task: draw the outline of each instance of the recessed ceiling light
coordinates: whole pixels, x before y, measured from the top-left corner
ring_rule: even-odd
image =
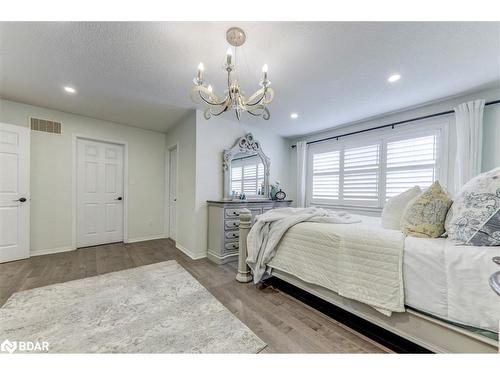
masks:
[[[72,87],[68,86],[64,86],[63,88],[65,92],[72,94],[75,94],[76,93],[76,89]]]
[[[388,82],[393,83],[401,79],[401,75],[399,74],[395,74],[391,75],[388,79]]]
[[[296,113],[291,113],[290,116],[292,119],[297,119],[298,118],[298,114]]]

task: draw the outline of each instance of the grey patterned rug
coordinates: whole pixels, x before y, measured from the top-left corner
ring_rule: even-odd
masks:
[[[219,302],[182,267],[174,260],[150,265],[15,293],[0,310],[0,343],[9,340],[9,344],[28,341],[48,342],[50,353],[104,353],[108,352],[129,353],[257,353],[267,345]]]

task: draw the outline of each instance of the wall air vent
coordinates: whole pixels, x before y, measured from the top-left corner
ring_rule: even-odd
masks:
[[[41,119],[31,117],[30,120],[30,124],[31,130],[35,131],[39,131],[58,134],[62,134],[61,133],[62,124],[59,122]]]

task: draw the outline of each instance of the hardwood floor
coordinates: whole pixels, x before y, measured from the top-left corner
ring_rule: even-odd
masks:
[[[15,292],[67,281],[174,259],[189,272],[208,290],[268,345],[262,352],[271,353],[379,353],[391,351],[286,294],[271,287],[258,287],[252,284],[242,284],[235,281],[236,263],[231,263],[221,266],[215,265],[206,259],[192,260],[177,249],[171,240],[155,240],[140,243],[126,244],[121,243],[85,248],[63,253],[33,257],[29,259],[0,264],[0,306]]]

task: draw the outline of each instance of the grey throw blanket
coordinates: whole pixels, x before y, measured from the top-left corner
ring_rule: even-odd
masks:
[[[274,209],[256,217],[256,221],[250,231],[247,240],[248,255],[247,259],[247,263],[252,270],[254,283],[258,283],[265,274],[268,262],[272,260],[276,252],[276,248],[282,237],[289,228],[300,222],[316,222],[338,224],[344,224],[360,222],[360,220],[352,218],[348,213],[342,212],[336,212],[319,208],[311,207],[309,208],[290,208]]]

